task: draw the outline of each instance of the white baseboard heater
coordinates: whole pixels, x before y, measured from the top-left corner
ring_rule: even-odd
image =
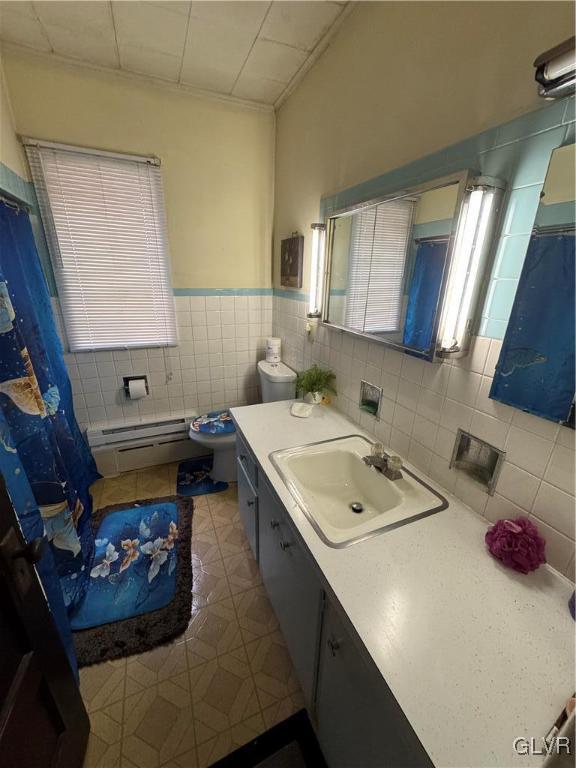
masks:
[[[182,460],[207,453],[188,437],[190,422],[197,415],[193,413],[183,417],[169,417],[162,419],[155,418],[137,423],[121,423],[94,425],[86,429],[86,437],[97,465],[98,471],[104,476],[110,476],[132,470]]]

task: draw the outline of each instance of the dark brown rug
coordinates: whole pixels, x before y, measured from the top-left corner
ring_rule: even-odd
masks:
[[[191,543],[193,499],[177,496],[170,496],[112,505],[93,512],[92,525],[95,536],[103,519],[109,514],[136,505],[140,506],[170,501],[177,505],[178,523],[178,536],[175,545],[177,551],[176,570],[176,587],[173,599],[163,608],[118,621],[72,632],[79,666],[83,667],[109,660],[149,651],[158,646],[170,642],[185,631],[189,623],[191,612],[192,571],[191,552]]]

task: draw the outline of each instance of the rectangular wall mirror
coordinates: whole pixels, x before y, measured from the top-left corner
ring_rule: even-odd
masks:
[[[547,419],[574,427],[575,361],[575,205],[574,196],[576,157],[573,144],[557,149],[553,152],[522,271],[490,394],[491,398]]]
[[[493,186],[489,188],[481,182],[473,186],[473,173],[465,171],[399,193],[373,200],[336,212],[327,219],[327,255],[323,321],[331,326],[350,331],[432,360],[439,352],[446,338],[447,352],[465,352],[470,321],[492,229],[492,214],[496,209]],[[474,205],[470,202],[474,189],[479,196]],[[454,257],[455,247],[462,263],[456,265]],[[448,293],[451,302],[449,312],[444,302]]]

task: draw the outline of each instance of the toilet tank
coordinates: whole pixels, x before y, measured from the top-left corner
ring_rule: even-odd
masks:
[[[278,363],[271,363],[263,360],[258,362],[258,371],[260,380],[262,397],[262,402],[272,402],[284,400],[294,399],[296,394],[296,373],[282,362]]]

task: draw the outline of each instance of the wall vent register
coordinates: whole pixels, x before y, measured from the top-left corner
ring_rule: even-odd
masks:
[[[504,452],[463,430],[459,429],[456,437],[455,444],[449,468],[455,468],[461,471],[486,488],[489,494],[493,495],[498,478],[505,456]]]
[[[377,417],[378,417],[383,391],[381,387],[380,387],[363,380],[361,381],[359,405],[360,409]]]

